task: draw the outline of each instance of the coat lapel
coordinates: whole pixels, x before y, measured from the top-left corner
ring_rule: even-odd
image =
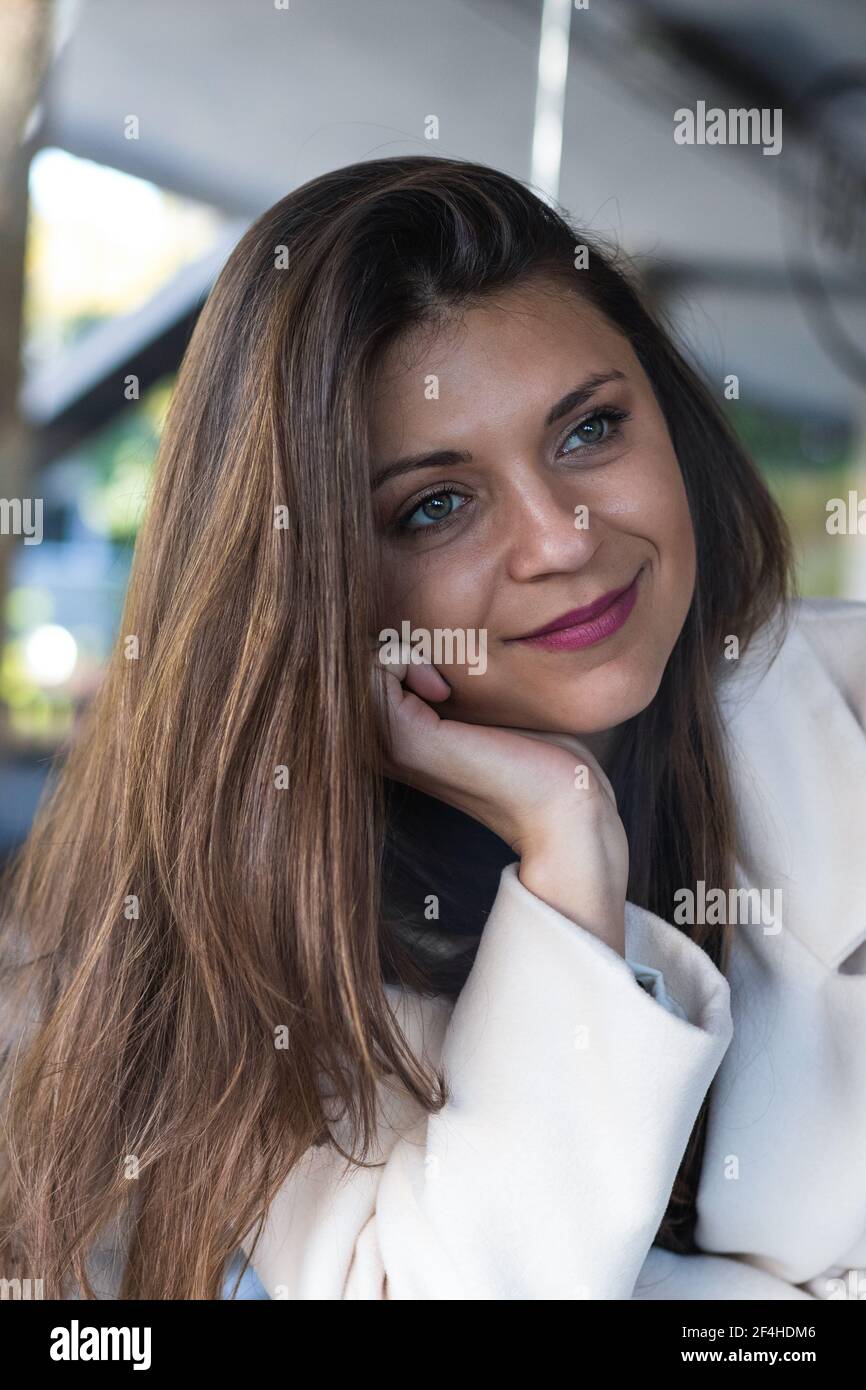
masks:
[[[768,666],[768,638],[759,636],[719,685],[719,702],[728,737],[731,774],[739,815],[740,839],[739,867],[750,884],[760,889],[781,889],[782,930],[790,932],[830,969],[836,969],[866,938],[866,735],[828,671],[798,625],[796,606],[790,629],[776,658]]]

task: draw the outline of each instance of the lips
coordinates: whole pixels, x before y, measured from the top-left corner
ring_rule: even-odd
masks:
[[[608,609],[625,593],[632,587],[638,575],[635,575],[628,583],[616,589],[610,590],[585,606],[568,611],[541,627],[512,640],[523,641],[576,627],[597,617]]]

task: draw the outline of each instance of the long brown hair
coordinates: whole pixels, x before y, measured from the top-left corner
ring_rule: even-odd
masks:
[[[714,399],[642,298],[629,266],[508,175],[471,162],[403,156],[358,164],[320,176],[272,206],[240,239],[205,304],[180,368],[136,552],[120,632],[102,684],[3,883],[3,1028],[0,1274],[43,1278],[46,1297],[98,1297],[89,1256],[106,1230],[127,1232],[120,1298],[219,1299],[227,1261],[311,1144],[334,1143],[330,1095],[352,1127],[346,1160],[366,1162],[377,1124],[376,1082],[391,1073],[432,1113],[447,1100],[447,1076],[413,1057],[381,987],[388,978],[423,993],[460,989],[503,857],[492,836],[488,889],[461,922],[460,864],[454,864],[454,922],[470,936],[459,958],[439,961],[413,932],[432,873],[430,807],[416,820],[394,816],[394,794],[382,775],[383,737],[367,690],[378,581],[368,474],[368,406],[382,352],[396,336],[489,292],[534,278],[590,300],[631,342],[663,409],[686,483],[699,555],[695,599],[654,701],[630,723],[612,775],[631,848],[629,899],[669,919],[677,887],[730,883],[737,838],[715,687],[724,636],[737,633],[742,646],[782,608],[791,578],[785,523]],[[705,1106],[677,1180],[658,1242],[688,1249]],[[724,969],[723,929],[696,925],[689,934]],[[574,270],[575,243],[589,247],[589,268]]]

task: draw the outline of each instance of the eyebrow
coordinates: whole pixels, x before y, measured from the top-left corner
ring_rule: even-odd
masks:
[[[472,454],[466,451],[439,450],[401,458],[382,466],[375,474],[372,486],[375,491],[393,477],[406,472],[429,467],[446,468],[473,463]],[[624,372],[615,369],[610,371],[593,374],[580,383],[552,406],[545,417],[544,426],[548,428],[570,412],[581,407],[602,387],[613,382],[627,380]]]

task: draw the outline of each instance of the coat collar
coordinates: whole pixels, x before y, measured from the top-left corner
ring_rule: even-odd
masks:
[[[726,671],[718,686],[719,704],[727,737],[731,778],[738,811],[740,842],[738,869],[752,887],[782,890],[782,931],[793,935],[830,969],[836,969],[866,938],[866,734],[820,655],[803,630],[807,611],[802,600],[792,604],[790,627],[774,659],[773,627],[759,633],[733,670]],[[808,621],[821,620],[812,612]]]

